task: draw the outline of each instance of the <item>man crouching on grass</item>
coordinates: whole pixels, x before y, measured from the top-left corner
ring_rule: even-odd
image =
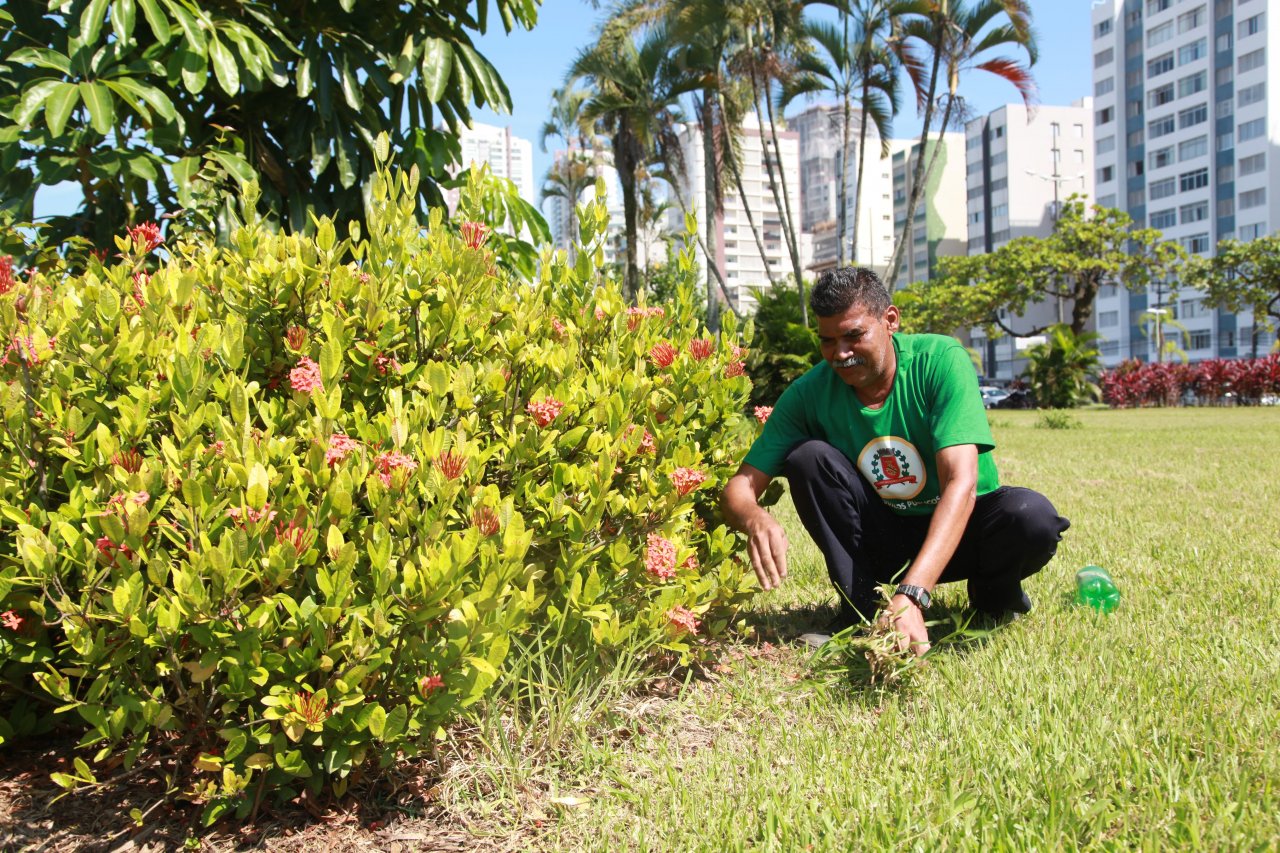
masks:
[[[967,579],[971,607],[992,617],[1029,612],[1032,604],[1020,583],[1048,563],[1069,524],[1044,496],[1025,488],[1000,486],[992,452],[994,444],[971,359],[958,340],[947,336],[896,334],[901,317],[876,273],[850,267],[823,273],[810,297],[824,360],[791,384],[780,397],[761,434],[724,490],[723,505],[728,523],[748,535],[751,561],[763,590],[773,589],[786,577],[787,538],[781,526],[757,502],[774,476],[786,476],[799,517],[822,552],[841,601],[840,614],[824,633],[806,634],[802,639],[817,646],[838,631],[872,618],[877,608],[877,584],[891,581],[907,565],[883,618],[890,619],[918,655],[930,648],[924,615],[936,584]]]

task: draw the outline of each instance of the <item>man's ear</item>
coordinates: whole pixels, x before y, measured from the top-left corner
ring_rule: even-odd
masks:
[[[890,305],[886,310],[884,316],[889,332],[896,332],[900,326],[900,312],[896,305]]]

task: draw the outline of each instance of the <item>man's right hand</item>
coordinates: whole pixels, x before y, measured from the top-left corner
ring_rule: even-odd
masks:
[[[748,536],[748,548],[753,567],[762,589],[768,591],[778,586],[787,575],[786,556],[788,541],[782,526],[768,513],[762,510],[746,526],[745,532]]]

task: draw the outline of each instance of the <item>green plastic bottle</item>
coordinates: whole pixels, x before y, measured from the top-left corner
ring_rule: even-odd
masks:
[[[1076,604],[1087,605],[1102,613],[1110,613],[1120,604],[1120,592],[1106,569],[1095,565],[1087,565],[1076,573]]]

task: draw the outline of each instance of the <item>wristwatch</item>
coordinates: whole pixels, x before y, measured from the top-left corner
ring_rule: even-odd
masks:
[[[904,595],[917,605],[923,611],[927,610],[931,604],[931,597],[928,591],[919,586],[904,584],[899,584],[895,590],[895,595]]]

